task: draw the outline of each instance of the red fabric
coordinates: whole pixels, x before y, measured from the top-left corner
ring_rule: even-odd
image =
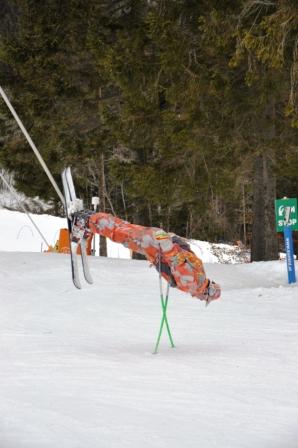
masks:
[[[157,266],[160,249],[162,254],[162,261],[168,265],[179,289],[203,300],[203,293],[208,285],[209,281],[206,277],[202,262],[193,252],[181,248],[180,245],[173,243],[171,236],[161,229],[153,227],[146,227],[129,223],[109,214],[100,212],[90,216],[89,221],[89,227],[92,233],[97,233],[109,238],[113,241],[121,244],[133,251],[142,254],[151,262]],[[167,274],[162,275],[168,280]]]

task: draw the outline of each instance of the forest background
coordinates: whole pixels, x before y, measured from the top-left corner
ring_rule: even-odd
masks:
[[[298,2],[294,0],[151,0],[0,0],[0,84],[4,88],[58,183],[62,168],[71,165],[79,194],[90,209],[92,196],[99,195],[101,209],[139,224],[159,226],[189,238],[205,239],[211,241],[240,241],[251,246],[252,261],[277,259],[278,246],[274,214],[274,199],[285,196],[296,197],[298,184],[298,120],[297,97],[298,67]],[[29,196],[37,196],[52,204],[53,213],[64,214],[62,206],[5,105],[0,103],[0,167],[13,174],[16,188]]]

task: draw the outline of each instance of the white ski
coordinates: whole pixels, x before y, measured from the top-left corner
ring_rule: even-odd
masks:
[[[71,269],[73,282],[76,288],[81,289],[77,257],[77,249],[80,244],[81,252],[81,258],[84,276],[86,281],[91,284],[93,283],[92,277],[90,273],[86,251],[86,239],[83,237],[79,238],[73,234],[73,221],[75,213],[83,210],[83,201],[77,198],[73,181],[70,167],[66,167],[61,174],[65,201],[65,207],[70,238],[70,247]]]

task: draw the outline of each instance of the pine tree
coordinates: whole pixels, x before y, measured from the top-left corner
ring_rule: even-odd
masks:
[[[252,1],[188,1],[104,0],[93,2],[47,0],[40,5],[32,0],[15,0],[6,11],[9,26],[1,27],[0,67],[5,76],[5,85],[21,117],[58,181],[62,166],[71,164],[82,195],[89,201],[92,194],[101,195],[101,207],[135,222],[163,227],[189,237],[231,240],[249,236],[250,224],[253,231],[253,259],[268,259],[276,257],[274,222],[272,215],[275,192],[295,191],[297,183],[296,108],[296,38],[297,6],[289,0],[272,3]],[[13,121],[1,104],[0,124],[2,132],[0,163],[16,172],[19,187],[27,193],[55,200],[54,194]]]
[[[245,68],[245,81],[249,89],[249,94],[254,96],[248,104],[250,120],[250,133],[247,137],[255,147],[254,156],[254,213],[252,251],[252,260],[263,260],[277,258],[277,244],[274,225],[274,200],[276,196],[276,176],[278,169],[285,170],[285,165],[280,159],[280,155],[286,153],[297,134],[292,126],[293,122],[288,111],[290,86],[288,53],[293,54],[293,22],[297,21],[297,9],[292,2],[261,3],[254,2],[244,2],[244,6],[238,20],[237,35],[238,41],[233,62],[236,66]]]

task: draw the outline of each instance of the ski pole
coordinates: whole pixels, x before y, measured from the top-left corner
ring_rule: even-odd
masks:
[[[162,333],[164,324],[166,325],[167,331],[171,345],[172,349],[173,348],[175,347],[171,333],[166,313],[167,313],[168,300],[169,296],[169,286],[168,284],[166,296],[165,301],[163,295],[161,295],[161,300],[162,312],[163,312],[158,335],[157,341],[155,347],[154,354],[158,354],[158,349]]]
[[[32,149],[41,165],[44,170],[62,202],[63,205],[64,203],[64,198],[62,193],[43,159],[33,141],[16,112],[4,91],[0,85],[0,93],[11,113],[15,119]]]
[[[165,324],[172,349],[173,348],[175,347],[171,333],[167,317],[167,310],[169,295],[169,289],[170,287],[169,282],[167,285],[166,294],[165,298],[164,298],[162,286],[161,265],[161,248],[159,248],[159,279],[160,295],[162,311],[162,317],[159,331],[155,347],[154,354],[157,354],[160,341],[164,325]]]

